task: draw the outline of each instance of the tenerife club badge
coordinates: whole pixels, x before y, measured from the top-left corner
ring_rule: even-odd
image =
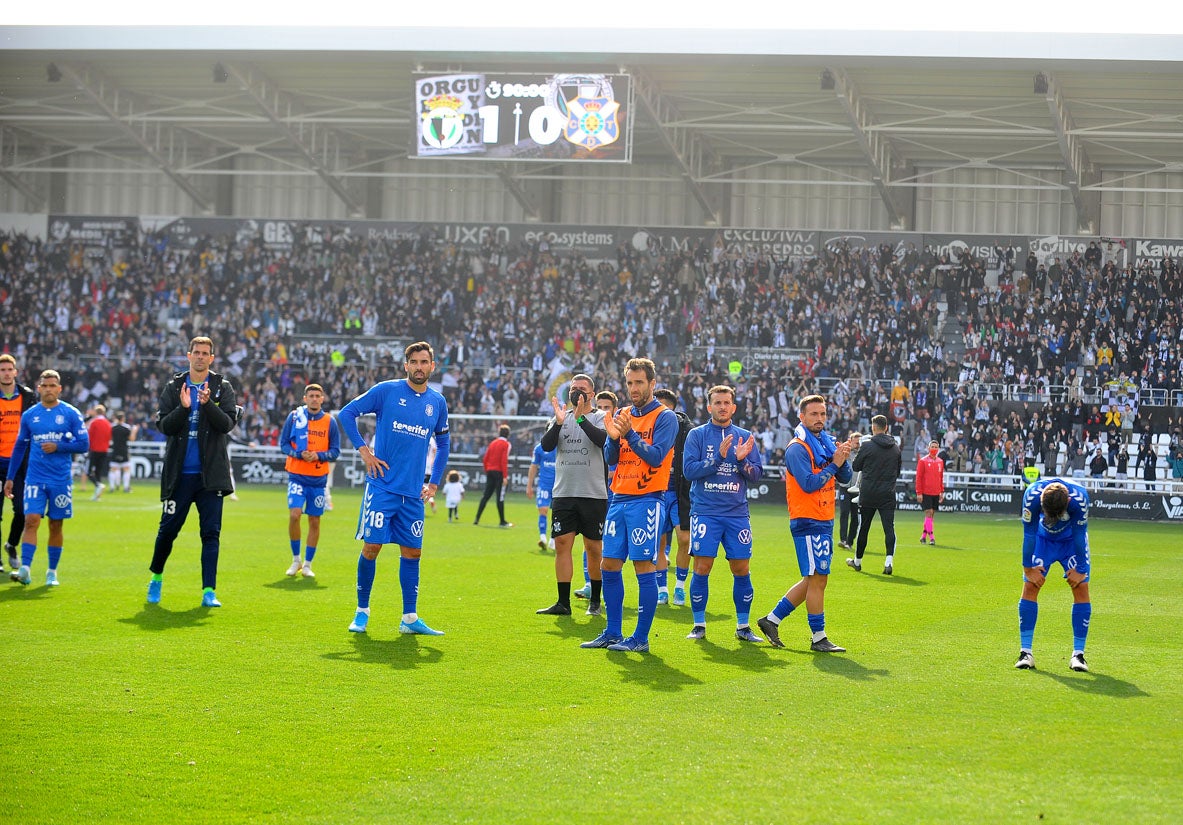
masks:
[[[471,73],[416,77],[415,81],[416,119],[412,157],[466,157],[495,160],[582,161],[631,162],[631,79],[625,74],[553,74],[547,75]]]
[[[604,75],[556,76],[551,82],[556,97],[563,102],[569,120],[563,134],[566,140],[589,151],[594,151],[615,142],[620,134],[618,119],[620,104],[613,97],[613,89],[610,80]],[[562,90],[574,86],[574,97],[567,98]]]

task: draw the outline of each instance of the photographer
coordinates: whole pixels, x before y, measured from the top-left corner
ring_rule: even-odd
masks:
[[[602,579],[600,568],[603,528],[608,506],[608,494],[603,449],[607,436],[603,424],[605,414],[594,407],[595,392],[593,380],[585,374],[577,374],[571,380],[567,405],[561,405],[556,397],[551,399],[554,415],[541,439],[542,450],[556,450],[551,517],[558,599],[552,606],[538,610],[539,615],[571,615],[572,550],[576,535],[582,535],[591,583],[588,615],[600,616]]]

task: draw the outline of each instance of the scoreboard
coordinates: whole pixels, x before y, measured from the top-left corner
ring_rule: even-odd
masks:
[[[416,118],[412,158],[470,158],[492,160],[618,162],[631,163],[633,90],[628,74],[585,74],[458,73],[415,77]]]

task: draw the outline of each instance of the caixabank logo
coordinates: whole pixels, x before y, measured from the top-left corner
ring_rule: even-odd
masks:
[[[1183,520],[1183,496],[1162,497],[1162,502],[1166,518],[1172,520]]]

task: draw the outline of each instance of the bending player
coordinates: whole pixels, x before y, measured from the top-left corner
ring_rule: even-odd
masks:
[[[1047,573],[1053,563],[1060,563],[1073,595],[1072,624],[1074,641],[1069,666],[1073,671],[1088,672],[1084,651],[1091,615],[1089,586],[1090,560],[1087,531],[1089,498],[1086,489],[1077,484],[1054,478],[1036,481],[1024,492],[1022,516],[1024,530],[1023,549],[1024,585],[1019,605],[1021,651],[1015,667],[1019,669],[1034,669],[1033,639],[1038,613],[1038,596],[1046,580]]]

